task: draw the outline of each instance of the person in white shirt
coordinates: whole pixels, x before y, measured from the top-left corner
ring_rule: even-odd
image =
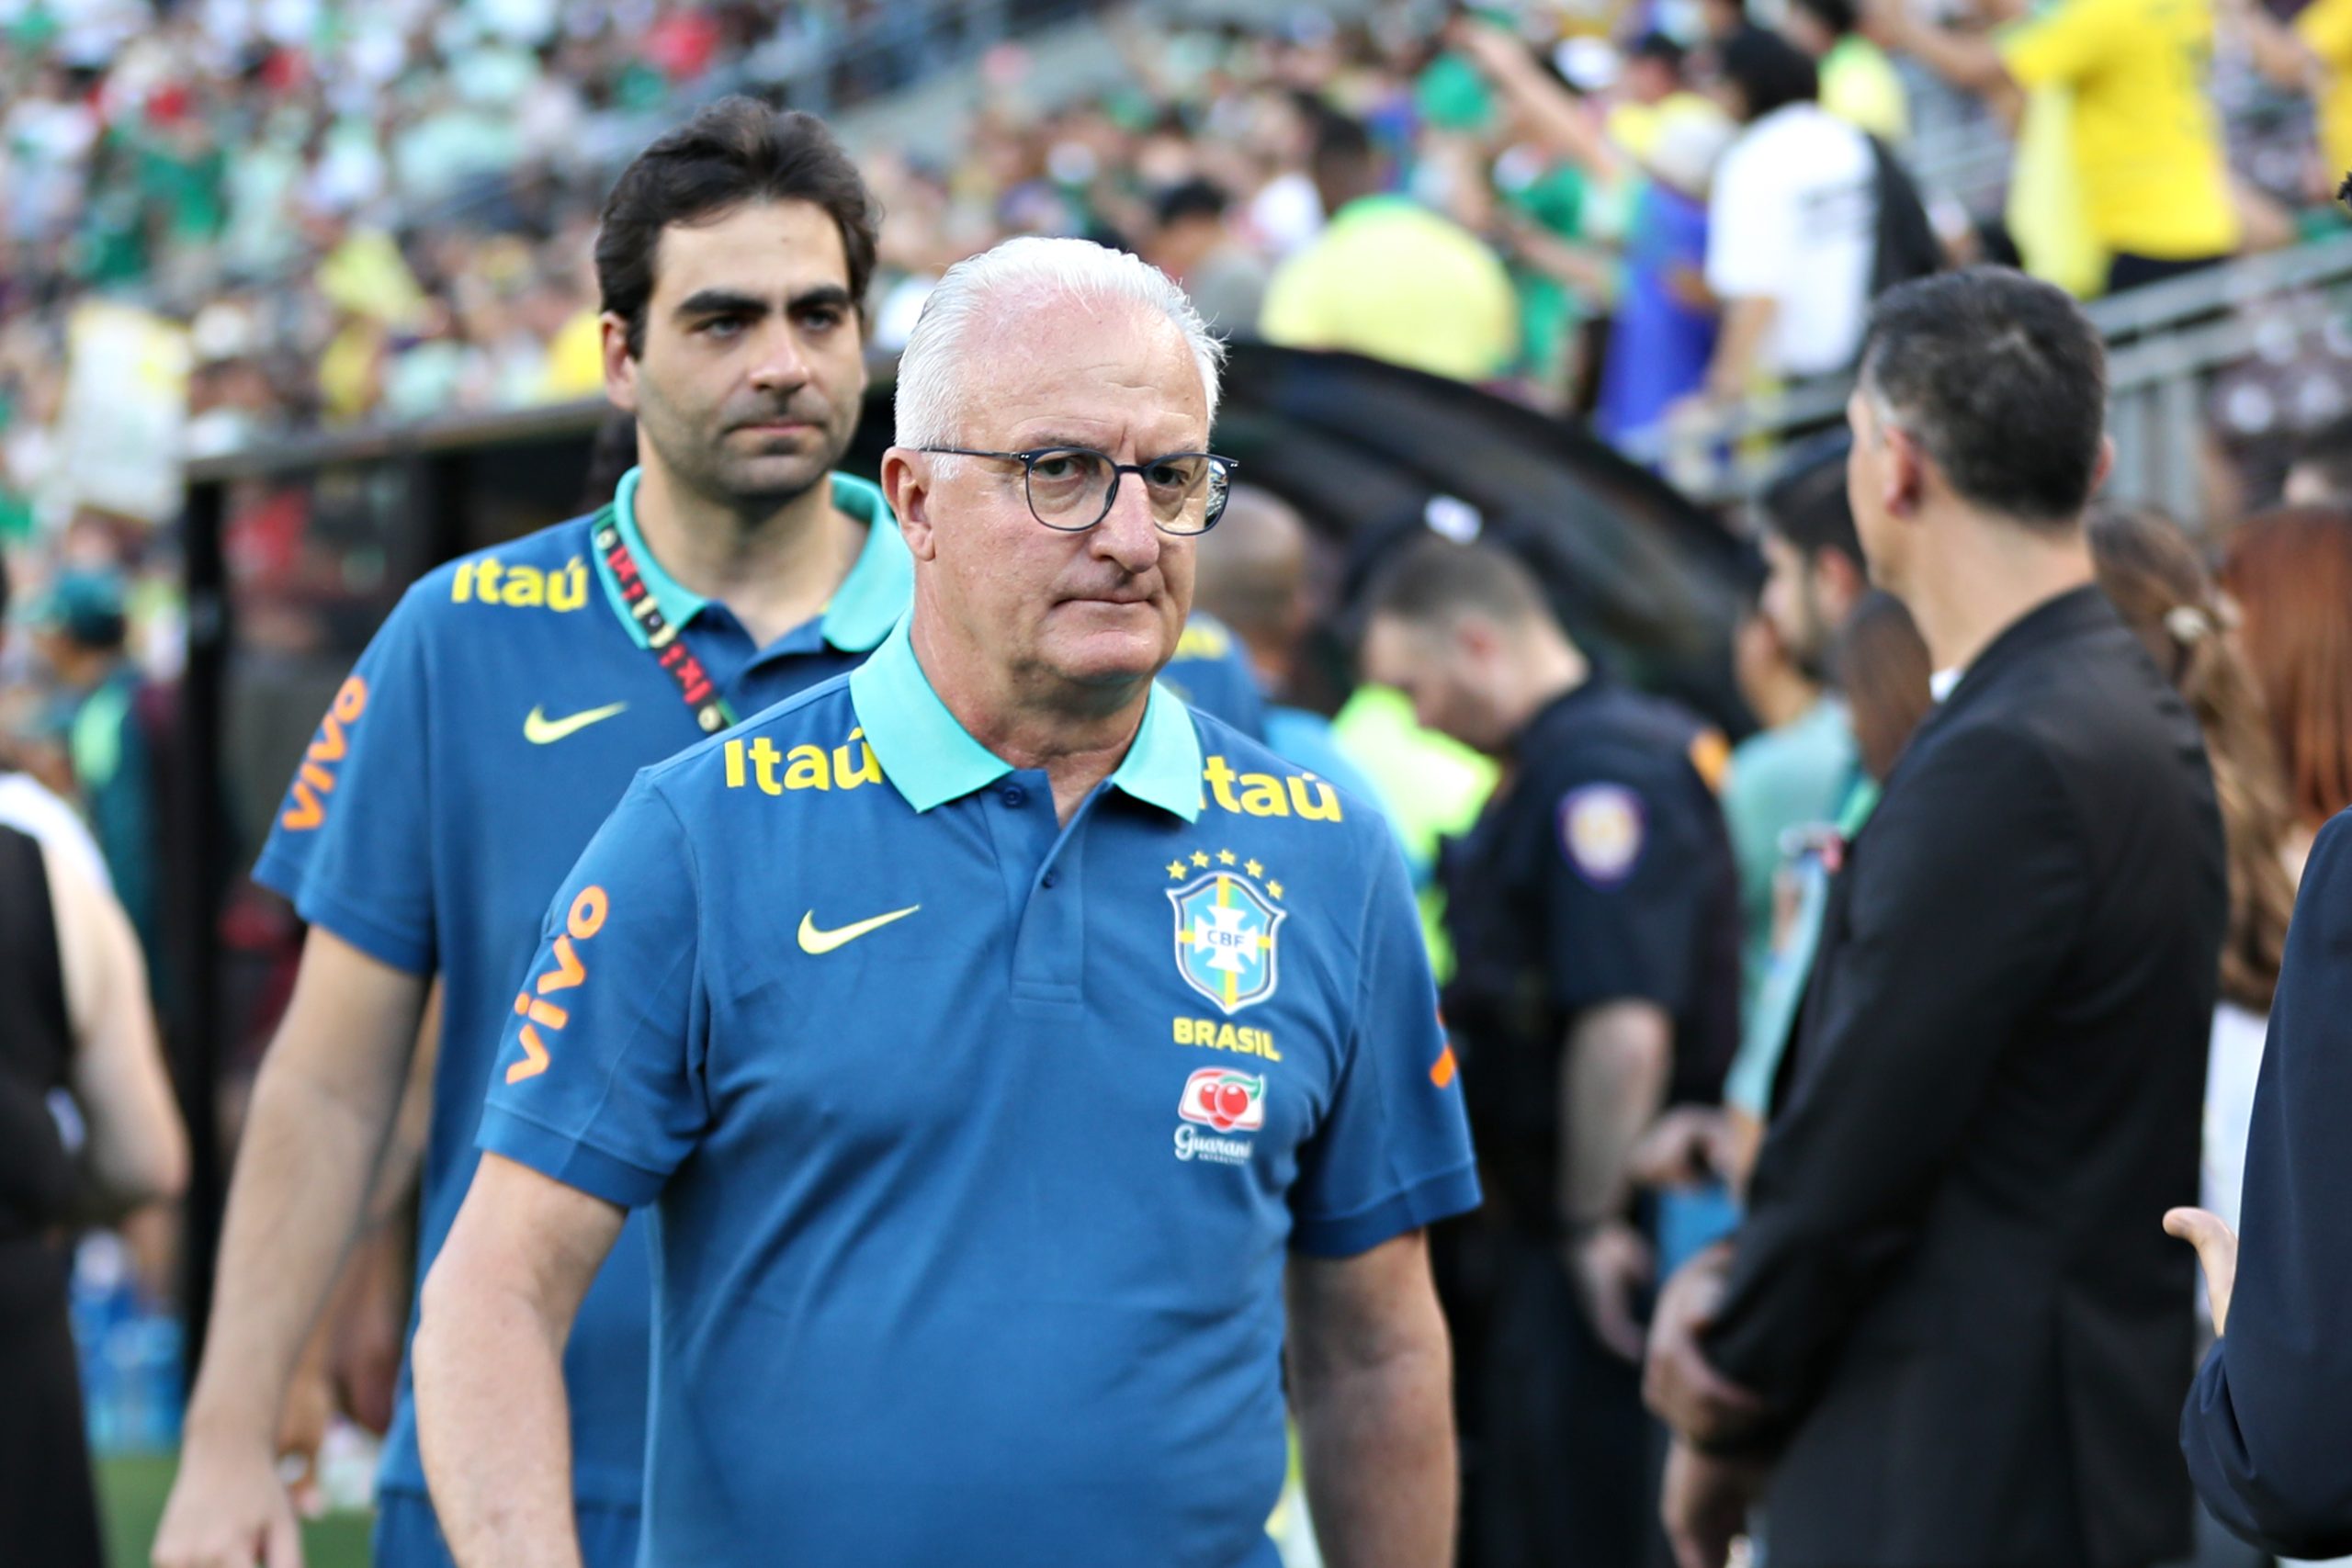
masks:
[[[1717,167],[1710,201],[1705,281],[1723,307],[1723,326],[1702,394],[1711,404],[1735,403],[1769,382],[1834,372],[1850,367],[1860,345],[1877,245],[1878,201],[1875,159],[1865,134],[1819,107],[1815,62],[1777,34],[1749,28],[1723,43],[1718,96],[1742,130]]]

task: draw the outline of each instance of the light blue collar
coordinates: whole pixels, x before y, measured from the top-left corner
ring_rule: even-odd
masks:
[[[913,808],[922,813],[984,788],[1012,770],[968,733],[937,695],[910,645],[910,618],[901,619],[871,657],[849,677],[853,707],[883,773]],[[1155,682],[1136,737],[1109,782],[1130,796],[1193,822],[1200,814],[1203,759],[1192,717],[1181,701]]]
[[[867,539],[851,570],[822,611],[820,630],[826,643],[844,652],[865,652],[878,647],[906,609],[912,593],[912,564],[899,528],[877,486],[838,471],[830,476],[833,503],[845,513],[867,525]],[[639,472],[634,467],[621,478],[609,511],[664,622],[683,628],[709,604],[673,578],[646,546],[634,513]],[[649,646],[644,626],[630,612],[616,576],[602,554],[594,554],[594,566],[607,602],[631,637],[640,648]]]

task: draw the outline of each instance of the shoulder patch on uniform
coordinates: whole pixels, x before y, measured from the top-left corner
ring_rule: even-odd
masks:
[[[1721,794],[1733,752],[1727,739],[1718,729],[1707,728],[1692,739],[1688,749],[1688,756],[1693,767],[1710,790]]]
[[[1630,787],[1616,784],[1591,784],[1570,790],[1562,797],[1558,810],[1559,834],[1565,855],[1577,873],[1596,888],[1611,889],[1628,879],[1639,863],[1646,838],[1646,810],[1642,796]]]

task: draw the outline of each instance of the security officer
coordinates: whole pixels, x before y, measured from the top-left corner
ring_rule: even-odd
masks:
[[[1430,536],[1408,545],[1371,591],[1363,656],[1365,677],[1408,692],[1422,722],[1505,762],[1505,776],[1472,832],[1450,849],[1442,875],[1458,973],[1445,993],[1446,1017],[1470,1071],[1471,1108],[1494,1201],[1476,1231],[1453,1226],[1441,1266],[1464,1351],[1462,1393],[1467,1465],[1465,1559],[1479,1565],[1638,1562],[1648,1533],[1651,1432],[1639,1406],[1639,1298],[1649,1279],[1651,1248],[1635,1223],[1625,1157],[1664,1102],[1712,1100],[1736,1040],[1739,953],[1736,874],[1712,783],[1722,739],[1674,705],[1639,694],[1596,670],[1559,626],[1532,575],[1507,553]]]
[[[570,1561],[558,1356],[581,1292],[633,1208],[656,1208],[656,1340],[644,1551],[650,1562],[1277,1563],[1265,1524],[1285,1472],[1283,1342],[1317,1529],[1333,1560],[1442,1563],[1452,1544],[1453,1480],[1445,1347],[1419,1228],[1476,1201],[1467,1133],[1402,865],[1375,812],[1152,686],[1183,626],[1195,536],[1216,521],[1228,462],[1206,453],[1218,350],[1179,288],[1138,261],[1081,241],[1022,239],[950,269],[905,350],[885,482],[917,562],[914,611],[865,665],[641,775],[560,892],[519,992],[480,1131],[485,1156],[426,1289],[415,1360],[426,1462],[454,1541],[468,1562]]]
[[[874,264],[876,215],[856,170],[816,119],[729,98],[650,146],[615,185],[597,241],[609,397],[636,418],[639,464],[601,512],[449,564],[413,587],[344,682],[292,782],[255,878],[288,897],[311,927],[293,1002],[259,1080],[227,1217],[216,1312],[178,1482],[153,1554],[161,1568],[238,1568],[292,1551],[296,1528],[275,1471],[274,1438],[284,1389],[354,1231],[398,1104],[429,982],[440,977],[446,1010],[423,1183],[419,1269],[439,1250],[473,1168],[481,1095],[547,899],[639,769],[864,660],[905,612],[913,574],[899,532],[876,487],[831,470],[851,440],[865,388],[860,307]],[[650,1291],[645,1242],[630,1235],[584,1300],[570,1348],[572,1476],[589,1563],[633,1565],[642,1483]],[[445,1565],[404,1381],[382,1471],[375,1561],[385,1568]]]

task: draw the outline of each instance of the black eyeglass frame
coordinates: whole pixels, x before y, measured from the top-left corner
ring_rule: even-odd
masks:
[[[1200,529],[1188,531],[1170,528],[1154,516],[1154,527],[1172,537],[1198,537],[1215,528],[1228,502],[1231,477],[1240,465],[1236,459],[1205,451],[1172,452],[1136,464],[1118,464],[1109,454],[1082,446],[1058,446],[1017,452],[929,446],[912,449],[928,454],[980,457],[1023,463],[1023,499],[1038,525],[1057,532],[1081,533],[1099,525],[1114,505],[1123,477],[1133,472],[1140,479],[1145,469],[1180,458],[1201,458],[1210,465],[1208,500],[1214,504],[1204,511],[1204,520]],[[1035,462],[1055,456],[1084,456],[1100,459],[1110,468],[1113,478],[1095,518],[1078,525],[1047,522],[1037,510],[1031,486]]]

